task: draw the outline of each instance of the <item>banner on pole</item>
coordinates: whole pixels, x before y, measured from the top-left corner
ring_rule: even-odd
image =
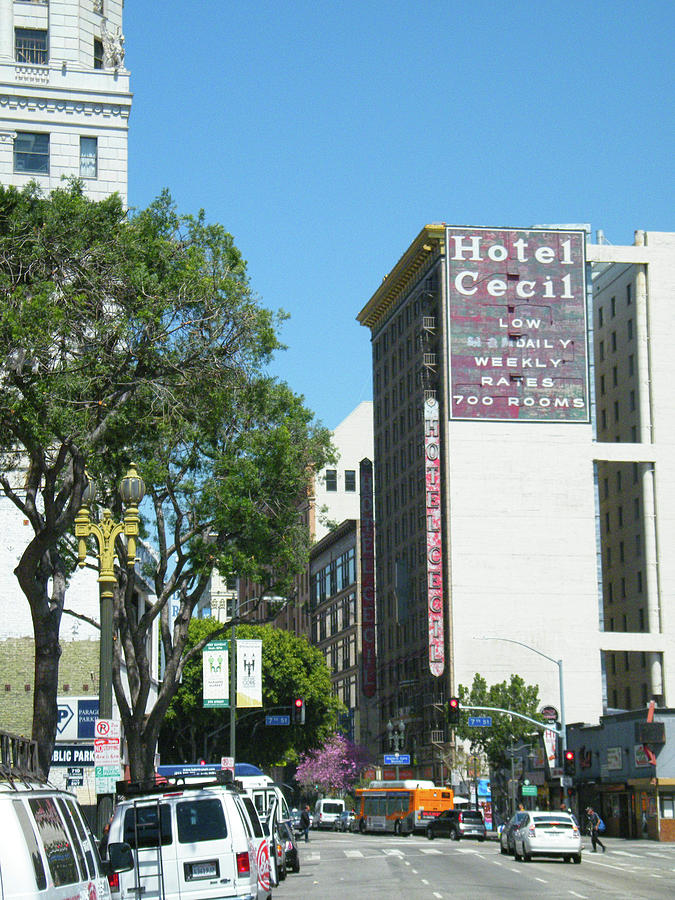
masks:
[[[230,703],[229,694],[229,658],[227,641],[213,641],[205,646],[202,652],[203,660],[203,708],[224,707],[229,707]]]
[[[258,639],[237,639],[236,644],[236,669],[237,673],[236,696],[236,704],[237,708],[248,707],[262,707],[262,641]]]

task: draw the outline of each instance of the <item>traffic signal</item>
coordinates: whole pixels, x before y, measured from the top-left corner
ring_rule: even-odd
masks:
[[[563,768],[565,776],[574,776],[576,773],[576,756],[575,751],[567,749],[564,753]]]
[[[303,698],[295,698],[292,707],[292,720],[293,724],[301,725],[305,725],[305,702]]]
[[[451,697],[448,702],[448,725],[457,725],[460,721],[460,700],[456,697]]]

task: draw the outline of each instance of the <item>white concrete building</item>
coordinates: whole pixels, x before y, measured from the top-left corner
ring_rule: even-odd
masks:
[[[604,705],[611,709],[636,709],[654,698],[661,707],[675,704],[675,564],[669,551],[675,539],[675,402],[673,395],[671,344],[675,330],[672,303],[675,292],[675,234],[637,231],[633,247],[615,247],[603,243],[590,249],[594,265],[594,337],[596,374],[598,484],[600,508],[599,526],[602,538],[602,647],[607,691]]]
[[[0,182],[21,186],[34,179],[46,192],[59,186],[63,177],[82,177],[88,197],[99,200],[117,191],[127,202],[127,153],[128,123],[132,99],[129,90],[129,74],[124,65],[124,39],[122,33],[122,0],[0,0]]]
[[[479,673],[491,684],[507,680],[513,672],[540,686],[540,700],[561,710],[558,659],[563,661],[566,721],[596,722],[607,705],[607,683],[611,683],[610,705],[635,706],[655,695],[664,706],[673,702],[674,590],[667,553],[673,525],[675,416],[669,383],[675,255],[674,235],[650,235],[630,249],[590,244],[585,226],[533,229],[453,229],[433,224],[424,228],[357,317],[372,332],[373,352],[377,542],[378,688],[382,718],[403,718],[410,749],[431,774],[439,774],[440,703]],[[625,320],[623,341],[597,330],[598,309],[605,304],[605,326],[615,281],[632,269],[636,310],[631,338]],[[637,465],[645,496],[638,503],[617,493],[616,473],[605,470],[613,464]],[[610,613],[609,583],[616,598],[637,574],[635,554],[641,554],[644,599],[638,604],[634,586],[630,607]],[[625,524],[637,509],[641,525],[614,548],[620,507]],[[630,340],[635,344],[633,382],[612,369],[618,357],[627,368]],[[625,662],[641,681],[627,693],[622,671]],[[602,431],[603,410],[618,426]],[[639,400],[640,418],[627,413]],[[427,411],[439,408],[438,425]],[[605,342],[614,342],[612,364]]]
[[[326,467],[319,472],[315,480],[314,502],[316,519],[314,537],[318,542],[330,531],[329,523],[338,524],[347,519],[358,519],[360,499],[359,486],[359,464],[363,458],[373,459],[373,402],[363,400],[332,432],[332,441],[338,452],[338,462]]]
[[[124,65],[124,40],[122,32],[123,0],[0,0],[0,183],[20,187],[34,180],[46,193],[62,184],[63,177],[81,177],[87,195],[96,201],[117,191],[127,205],[127,140],[130,109],[129,74]],[[13,571],[19,557],[32,537],[30,525],[10,500],[0,494],[0,610],[0,690],[4,690],[0,725],[7,730],[30,734],[33,698],[33,628],[28,603],[21,591]],[[60,637],[63,652],[60,660],[59,694],[63,697],[98,696],[98,630],[82,619],[63,614]],[[99,594],[96,570],[87,569],[75,573],[67,591],[66,608],[98,622],[99,618]],[[158,666],[158,645],[155,633],[148,643],[155,672]],[[139,580],[139,594],[142,600],[149,596]]]

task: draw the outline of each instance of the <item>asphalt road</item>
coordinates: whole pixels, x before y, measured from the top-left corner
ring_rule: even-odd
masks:
[[[378,835],[341,834],[311,831],[309,844],[300,843],[301,871],[291,875],[273,892],[274,900],[305,900],[310,897],[325,900],[379,900],[449,900],[453,898],[534,898],[579,898],[586,900],[604,897],[620,900],[670,900],[675,893],[675,845],[604,838],[608,852],[593,854],[587,838],[581,866],[556,860],[535,860],[529,863],[519,862],[501,854],[498,843],[490,841],[482,843],[466,840],[457,843],[440,839],[430,842],[421,836],[401,837]]]

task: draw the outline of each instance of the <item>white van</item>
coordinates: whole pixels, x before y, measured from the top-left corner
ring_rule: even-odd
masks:
[[[345,809],[345,805],[343,799],[331,798],[321,798],[316,802],[313,816],[312,827],[317,829],[324,828],[328,828],[332,829],[334,824]]]
[[[110,864],[101,864],[96,841],[73,794],[56,789],[37,777],[37,746],[35,742],[0,732],[0,900],[75,900],[111,900],[107,874],[112,871]],[[129,854],[127,865],[132,864]]]
[[[115,808],[108,836],[110,851],[115,845],[128,844],[133,851],[135,864],[132,871],[120,874],[112,890],[112,900],[128,900],[142,896],[146,900],[204,900],[215,897],[231,900],[267,900],[271,897],[269,848],[252,801],[230,785],[209,782],[174,785],[141,786],[117,784],[126,795]]]

